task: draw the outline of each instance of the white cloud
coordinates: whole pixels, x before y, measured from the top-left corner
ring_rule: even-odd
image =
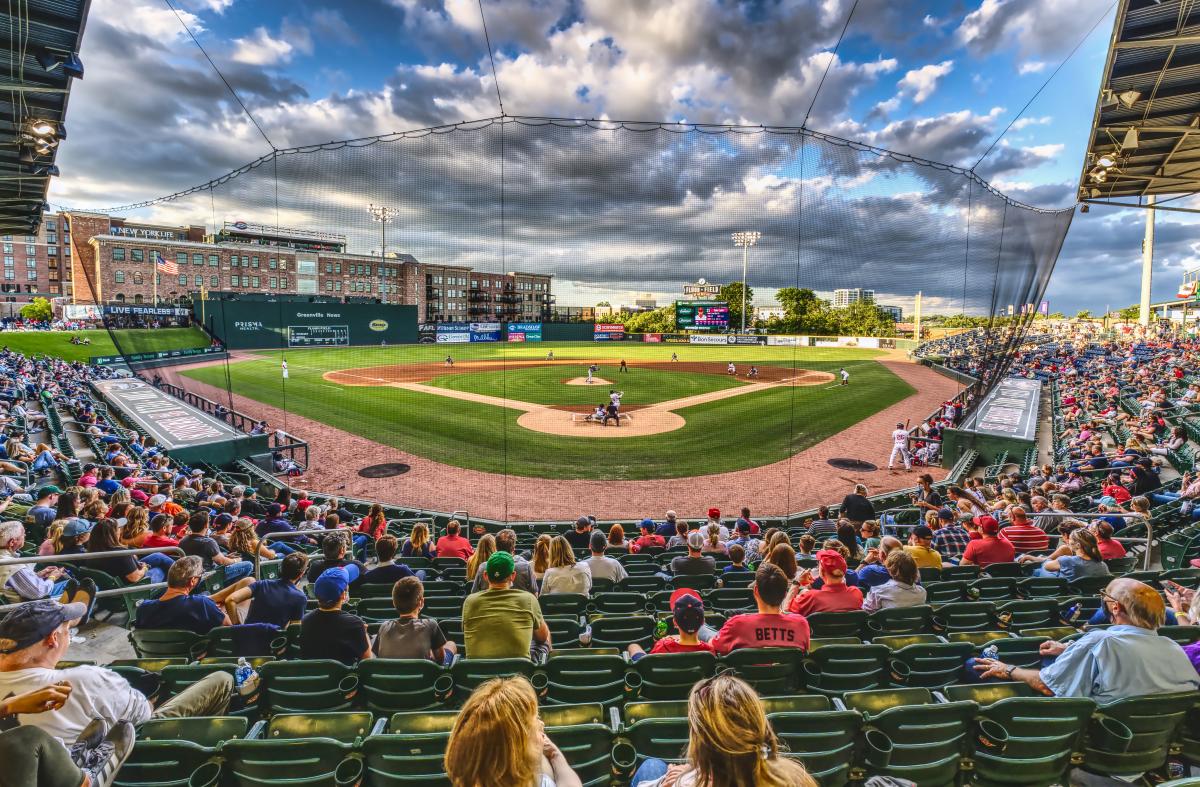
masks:
[[[1054,119],[1050,116],[1043,116],[1034,118],[1028,117],[1019,118],[1012,124],[1012,130],[1019,131],[1034,125],[1049,125]]]
[[[931,96],[936,89],[939,81],[953,70],[954,64],[952,60],[947,60],[940,63],[923,65],[920,69],[909,70],[897,84],[900,96],[910,96],[915,104],[922,103]]]
[[[295,50],[293,44],[281,39],[274,38],[265,27],[257,27],[252,37],[234,39],[235,48],[231,58],[236,62],[252,65],[275,65],[288,62]]]
[[[1064,35],[1062,31],[1079,29],[1095,20],[1102,5],[1094,0],[983,0],[978,8],[965,16],[956,31],[956,38],[976,56],[985,56],[1009,46],[1015,46],[1021,54],[1039,56],[1064,54],[1077,39],[1072,35]]]
[[[204,9],[219,14],[221,14],[233,4],[234,0],[199,0],[199,6]]]
[[[1037,60],[1024,62],[1019,66],[1018,71],[1019,75],[1025,75],[1039,73],[1046,69],[1047,63],[1043,61],[1038,61]]]

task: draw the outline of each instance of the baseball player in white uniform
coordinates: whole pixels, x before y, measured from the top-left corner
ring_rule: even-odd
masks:
[[[893,446],[889,459],[888,469],[893,469],[896,458],[898,454],[903,459],[904,465],[906,470],[911,470],[911,457],[907,447],[909,433],[906,423],[896,423],[896,429],[892,432]]]
[[[736,367],[733,362],[729,362],[727,369],[727,374],[736,376]]]
[[[842,386],[848,385],[849,375],[848,371],[844,367],[840,369],[841,383]]]
[[[589,366],[587,370],[586,384],[593,384],[593,366]]]
[[[623,396],[623,392],[619,392],[615,390],[610,390],[610,403],[618,407],[619,408],[621,403],[621,399]]]
[[[286,360],[281,360],[281,369],[282,379],[286,380],[289,378],[288,365]]]

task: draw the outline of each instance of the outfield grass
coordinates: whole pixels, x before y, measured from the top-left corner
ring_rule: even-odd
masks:
[[[288,352],[289,378],[285,390],[279,367],[280,351],[262,353],[262,358],[228,364],[228,374],[236,393],[439,462],[472,469],[535,477],[570,479],[642,479],[686,477],[757,467],[784,459],[913,394],[913,388],[873,360],[882,353],[861,349],[613,345],[589,344],[576,345],[454,345],[320,349]],[[589,359],[668,360],[674,350],[682,360],[791,365],[835,373],[844,365],[851,373],[851,386],[824,385],[770,389],[679,410],[688,423],[681,429],[661,435],[611,440],[549,435],[518,427],[519,411],[389,387],[346,387],[327,382],[320,375],[329,370],[403,363],[438,363],[450,352],[456,359],[543,358],[551,348],[557,358],[581,358],[580,375]],[[442,376],[436,384],[491,393],[499,385],[512,398],[545,403],[571,403],[577,391],[587,405],[597,397],[594,390],[562,385],[561,380],[575,375],[570,366],[514,370],[501,382],[502,371]],[[691,386],[714,390],[738,384],[720,375],[679,374],[677,381],[658,377],[672,373],[635,369],[617,380],[631,404],[636,390],[653,397],[652,384],[674,386],[672,393],[655,400],[675,398]],[[225,364],[186,371],[187,376],[222,388],[227,384]],[[632,378],[644,376],[646,388]]]
[[[0,333],[0,345],[25,354],[43,354],[69,361],[87,361],[94,356],[107,356],[206,347],[210,345],[210,339],[198,328],[145,329],[121,329],[110,332],[103,329],[75,331],[14,331]],[[90,339],[91,345],[74,345],[69,342],[71,335]]]

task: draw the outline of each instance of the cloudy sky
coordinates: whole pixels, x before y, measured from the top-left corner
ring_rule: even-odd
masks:
[[[494,125],[440,137],[280,159],[278,215],[273,170],[265,166],[219,190],[127,215],[209,225],[238,219],[345,232],[354,251],[378,254],[379,242],[364,206],[371,201],[399,209],[388,243],[425,261],[553,271],[560,303],[628,302],[641,290],[668,301],[688,279],[739,279],[742,255],[728,243],[729,229],[759,229],[765,235],[751,258],[751,284],[763,295],[782,285],[873,287],[902,307],[921,288],[936,309],[987,308],[1004,215],[1004,204],[960,176],[794,135],[711,135]],[[1095,21],[1103,22],[975,171],[996,188],[1025,203],[1054,209],[1071,205],[1111,26],[1110,0],[860,0],[838,55],[831,54],[853,0],[484,0],[505,110],[513,115],[793,126],[803,123],[822,75],[828,72],[807,126],[840,137],[970,169]],[[250,108],[277,149],[466,121],[500,114],[475,0],[175,0],[185,20]],[[94,0],[81,54],[88,73],[73,89],[53,204],[99,209],[144,200],[208,180],[271,152],[162,0]],[[1074,220],[1047,295],[1056,311],[1123,306],[1136,301],[1142,212],[1096,209]],[[1001,299],[1017,299],[1036,247],[1044,258],[1062,218],[1023,216],[1018,233],[1010,219],[1002,258],[1010,286]],[[1160,219],[1156,298],[1173,294],[1182,270],[1199,265],[1186,219]],[[500,158],[504,158],[506,205],[499,206]]]

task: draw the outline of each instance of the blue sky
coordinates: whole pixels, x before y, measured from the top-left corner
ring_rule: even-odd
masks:
[[[1052,208],[1071,205],[1112,24],[1109,0],[944,0],[937,2],[861,0],[808,122],[813,129],[969,168],[1099,17],[1105,18],[976,172],[1018,200]],[[703,122],[800,125],[852,0],[756,0],[740,4],[710,0],[485,0],[506,111],[513,114]],[[494,116],[499,112],[474,0],[292,0],[176,0],[187,22],[241,94],[278,148]],[[53,202],[74,207],[102,207],[141,200],[198,183],[269,152],[161,0],[94,0],[82,51],[88,75],[74,87]],[[1068,311],[1136,301],[1141,213],[1100,209],[1076,218],[1048,294],[1054,308]],[[1193,258],[1188,221],[1160,218],[1161,254],[1155,297],[1170,295]],[[627,288],[612,287],[605,296],[630,302],[638,289],[671,297],[670,277],[641,275],[633,257]],[[211,223],[211,215],[185,215],[197,205],[185,203],[140,213],[147,217]],[[584,301],[602,291],[596,286],[574,290],[564,281],[559,290]],[[730,249],[720,259],[741,265]]]

